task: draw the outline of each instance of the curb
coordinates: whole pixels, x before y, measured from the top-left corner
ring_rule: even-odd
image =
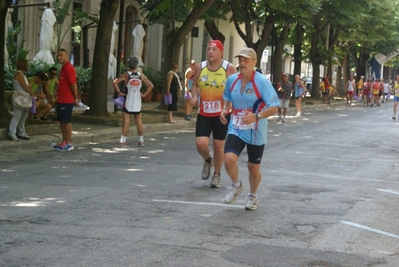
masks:
[[[72,140],[75,146],[91,143],[106,142],[120,137],[121,133],[121,127],[106,127],[99,125],[76,123],[73,128],[79,128],[79,130],[73,130]],[[50,143],[57,143],[61,140],[62,136],[59,129],[59,125],[57,124],[57,134],[48,133],[40,135],[31,136],[31,140],[21,140],[17,142],[13,142],[9,140],[0,140],[0,151],[3,153],[10,153],[29,148],[30,149],[38,149],[47,147],[51,150],[49,146]],[[164,123],[160,123],[144,124],[145,136],[160,132],[191,128],[195,129],[195,122],[186,121],[182,120],[178,120],[176,124]],[[131,137],[136,135],[136,127],[134,126],[130,126],[129,135]]]
[[[73,116],[73,133],[72,138],[74,145],[78,146],[83,144],[103,142],[109,141],[120,137],[121,132],[122,118],[101,118],[84,116],[76,113]],[[9,153],[29,148],[36,149],[47,147],[50,149],[49,144],[53,142],[58,143],[62,137],[60,131],[58,123],[50,122],[39,122],[30,120],[31,125],[26,126],[27,131],[31,136],[31,140],[21,140],[17,142],[13,142],[7,139],[8,129],[0,129],[0,151],[3,153]],[[195,122],[186,121],[181,117],[185,114],[179,112],[174,113],[174,117],[178,120],[176,124],[171,124],[166,122],[166,111],[149,111],[143,111],[143,122],[146,136],[156,133],[182,129],[195,129]],[[303,112],[318,110],[329,109],[330,107],[344,104],[344,101],[336,100],[329,105],[316,103],[312,101],[304,101],[302,104]],[[136,136],[136,128],[132,117],[129,133],[129,137]],[[296,114],[295,106],[290,106],[287,113]]]

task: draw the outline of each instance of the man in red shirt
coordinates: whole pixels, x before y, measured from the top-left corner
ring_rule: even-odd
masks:
[[[74,103],[78,104],[77,97],[78,94],[77,89],[76,72],[69,60],[68,54],[66,50],[60,49],[57,54],[57,58],[59,62],[62,66],[59,78],[58,92],[57,107],[57,120],[59,121],[62,135],[62,140],[59,144],[54,146],[54,149],[61,151],[71,151],[75,149],[71,141],[72,137],[72,129],[71,120]]]

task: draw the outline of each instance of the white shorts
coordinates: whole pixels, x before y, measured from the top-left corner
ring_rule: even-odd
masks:
[[[290,100],[280,99],[279,100],[279,104],[280,102],[279,107],[282,108],[288,108],[289,106],[289,104]]]

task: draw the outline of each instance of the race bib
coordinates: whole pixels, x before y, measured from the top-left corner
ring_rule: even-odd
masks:
[[[242,120],[243,116],[246,115],[245,110],[245,109],[234,109],[232,113],[232,119],[233,127],[240,130],[250,130],[255,128],[255,124],[254,122],[250,124],[244,124]],[[251,112],[252,112],[252,109],[246,109],[247,110]]]
[[[221,100],[218,100],[214,101],[204,101],[202,102],[203,106],[204,113],[216,113],[221,112]]]

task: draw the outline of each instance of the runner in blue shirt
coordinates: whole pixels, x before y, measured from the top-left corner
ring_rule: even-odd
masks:
[[[260,165],[267,136],[267,127],[268,123],[266,118],[276,113],[279,105],[279,99],[274,89],[268,80],[261,74],[253,70],[257,61],[256,52],[250,48],[243,48],[237,56],[239,60],[240,73],[231,75],[227,80],[223,97],[225,101],[225,105],[220,116],[221,122],[225,124],[227,123],[225,116],[231,112],[231,117],[228,128],[228,135],[225,143],[224,154],[225,168],[232,181],[232,186],[224,201],[229,204],[235,202],[238,195],[244,190],[244,186],[238,178],[238,169],[237,162],[240,154],[246,145],[248,153],[248,164],[250,188],[245,207],[246,210],[256,210],[258,204],[257,191],[261,180]]]

